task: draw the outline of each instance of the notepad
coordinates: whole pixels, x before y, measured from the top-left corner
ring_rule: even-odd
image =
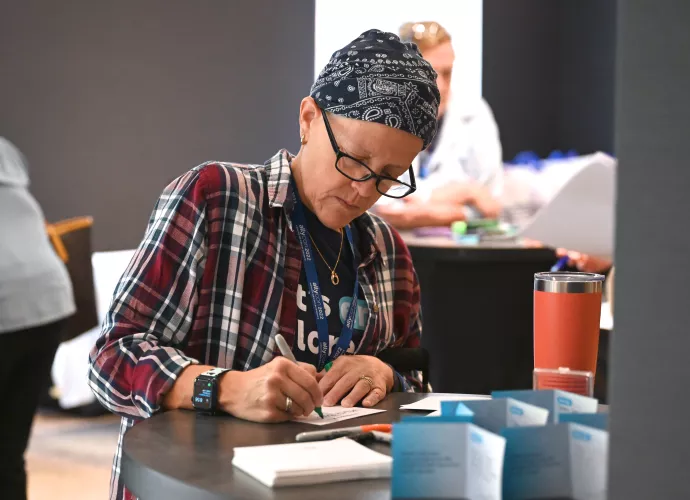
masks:
[[[341,438],[336,440],[248,447],[238,447],[234,449],[233,465],[269,487],[290,486],[345,481],[361,479],[390,478],[393,461],[391,457],[374,451],[348,438]]]

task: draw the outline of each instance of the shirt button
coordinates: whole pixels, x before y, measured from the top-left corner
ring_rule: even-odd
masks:
[[[375,314],[379,312],[379,305],[375,302],[372,307],[372,310]]]

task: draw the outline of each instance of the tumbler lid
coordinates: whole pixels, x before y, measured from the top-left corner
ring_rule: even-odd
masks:
[[[601,293],[605,276],[600,274],[579,272],[543,272],[535,274],[534,285],[534,290],[539,291],[558,293]]]

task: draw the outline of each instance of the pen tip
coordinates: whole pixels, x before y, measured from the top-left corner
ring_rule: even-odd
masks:
[[[319,409],[318,407],[314,410],[321,419],[324,419],[324,416],[322,411],[320,407]]]

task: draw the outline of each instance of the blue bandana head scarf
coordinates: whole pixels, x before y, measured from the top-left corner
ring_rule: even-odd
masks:
[[[310,94],[322,109],[336,115],[382,124],[408,132],[422,139],[426,150],[437,132],[437,116],[440,97],[436,82],[436,73],[431,66],[421,55],[415,44],[402,42],[396,34],[370,29],[341,49],[335,52],[312,86]]]

